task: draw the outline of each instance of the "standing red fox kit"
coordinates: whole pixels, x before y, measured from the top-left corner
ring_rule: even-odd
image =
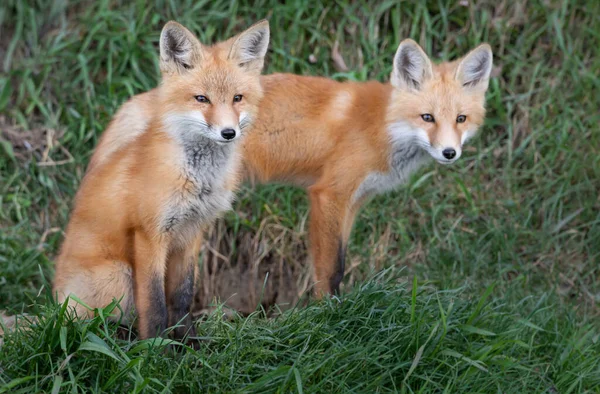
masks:
[[[317,294],[337,292],[344,273],[345,251],[356,213],[368,197],[393,189],[405,182],[412,173],[431,158],[443,164],[453,163],[461,156],[462,146],[483,123],[485,114],[484,103],[492,65],[492,52],[489,44],[480,45],[459,61],[434,65],[416,42],[408,39],[401,42],[394,58],[390,84],[375,82],[358,83],[354,82],[339,83],[328,79],[281,74],[262,77],[265,96],[252,134],[244,143],[244,159],[247,178],[261,182],[284,181],[307,187],[310,201],[309,236]]]
[[[375,82],[337,82],[325,78],[278,74],[261,77],[265,95],[251,134],[243,142],[245,177],[249,180],[262,182],[283,181],[307,188],[311,205],[309,237],[317,295],[337,291],[344,272],[345,250],[356,213],[368,197],[396,188],[431,157],[442,164],[454,163],[461,155],[463,144],[474,135],[485,119],[485,93],[488,87],[493,58],[490,46],[483,43],[458,61],[433,64],[417,42],[408,39],[401,42],[394,58],[390,84]],[[134,97],[121,108],[110,131],[98,149],[108,155],[123,133],[140,128],[151,114],[151,105],[158,92],[154,90]]]
[[[122,298],[121,307],[128,316],[134,304],[139,316],[139,331],[142,339],[160,334],[168,326],[183,321],[183,325],[174,330],[175,337],[182,338],[190,326],[189,314],[193,296],[194,270],[201,243],[201,230],[221,212],[229,209],[238,178],[240,160],[238,139],[248,128],[255,117],[263,94],[259,78],[269,42],[268,21],[261,21],[237,36],[211,47],[202,45],[191,32],[175,22],[166,23],[160,37],[160,67],[163,79],[147,109],[144,123],[116,130],[114,121],[104,133],[118,140],[101,139],[110,146],[95,153],[76,197],[75,204],[56,266],[54,289],[61,303],[72,294],[91,307],[104,307],[114,299]],[[86,314],[89,310],[75,303],[78,314]]]

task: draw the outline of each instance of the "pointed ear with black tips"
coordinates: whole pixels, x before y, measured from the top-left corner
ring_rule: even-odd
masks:
[[[488,44],[482,44],[468,53],[460,62],[457,68],[455,77],[461,84],[465,88],[471,90],[481,91],[485,92],[488,88],[490,75],[492,70],[493,56],[491,48]]]
[[[202,45],[196,37],[187,29],[178,23],[170,20],[164,27],[160,36],[160,66],[161,72],[169,74],[183,73],[190,69],[194,68],[200,61],[202,56]]]
[[[238,65],[248,71],[257,73],[261,72],[264,64],[264,60],[268,47],[270,35],[269,23],[266,19],[258,22],[234,38],[232,46],[229,55],[229,59],[238,63]]]
[[[391,81],[392,85],[399,89],[411,91],[417,91],[421,89],[424,82],[433,76],[433,70],[431,61],[419,45],[414,41],[410,39],[405,39],[400,44],[395,55],[393,63],[393,70],[391,76]]]

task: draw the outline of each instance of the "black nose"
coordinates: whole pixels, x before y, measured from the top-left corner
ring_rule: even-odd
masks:
[[[445,158],[449,160],[454,158],[456,156],[456,152],[454,149],[450,148],[445,148],[442,153]]]
[[[229,128],[221,131],[221,135],[224,139],[229,140],[233,139],[236,135],[236,133],[234,129]]]

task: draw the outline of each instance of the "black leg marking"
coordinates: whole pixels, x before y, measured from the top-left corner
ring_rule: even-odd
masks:
[[[337,256],[336,267],[334,272],[330,278],[330,291],[334,294],[339,295],[339,290],[340,284],[343,279],[345,267],[345,261],[346,247],[340,239],[339,243]]]
[[[146,319],[147,328],[146,332],[152,335],[160,336],[167,326],[167,312],[164,288],[164,280],[157,275],[155,275],[152,279],[149,298],[150,302],[148,306]]]
[[[181,326],[175,328],[173,332],[175,337],[178,339],[183,339],[186,334],[193,336],[195,336],[195,332],[190,314],[191,312],[191,307],[194,295],[194,263],[188,265],[188,271],[182,281],[177,286],[175,290],[169,296],[169,327],[178,324]]]

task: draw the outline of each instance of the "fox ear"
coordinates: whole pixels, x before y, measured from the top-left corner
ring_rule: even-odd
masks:
[[[249,28],[235,37],[228,58],[235,61],[242,67],[249,71],[261,73],[264,63],[264,58],[268,48],[270,33],[268,20],[262,20],[253,25]]]
[[[163,73],[173,74],[174,73],[182,73],[189,69],[192,69],[201,60],[202,45],[194,35],[187,29],[178,23],[170,20],[164,27],[160,36],[160,68]]]
[[[482,44],[467,54],[460,62],[456,71],[456,78],[465,88],[483,91],[487,90],[493,62],[493,56],[491,48],[488,44]]]
[[[393,69],[391,77],[391,81],[392,85],[400,89],[407,90],[420,90],[424,81],[425,81],[433,76],[433,71],[431,62],[428,57],[419,45],[414,41],[410,39],[405,39],[400,44],[395,55],[393,63]]]

